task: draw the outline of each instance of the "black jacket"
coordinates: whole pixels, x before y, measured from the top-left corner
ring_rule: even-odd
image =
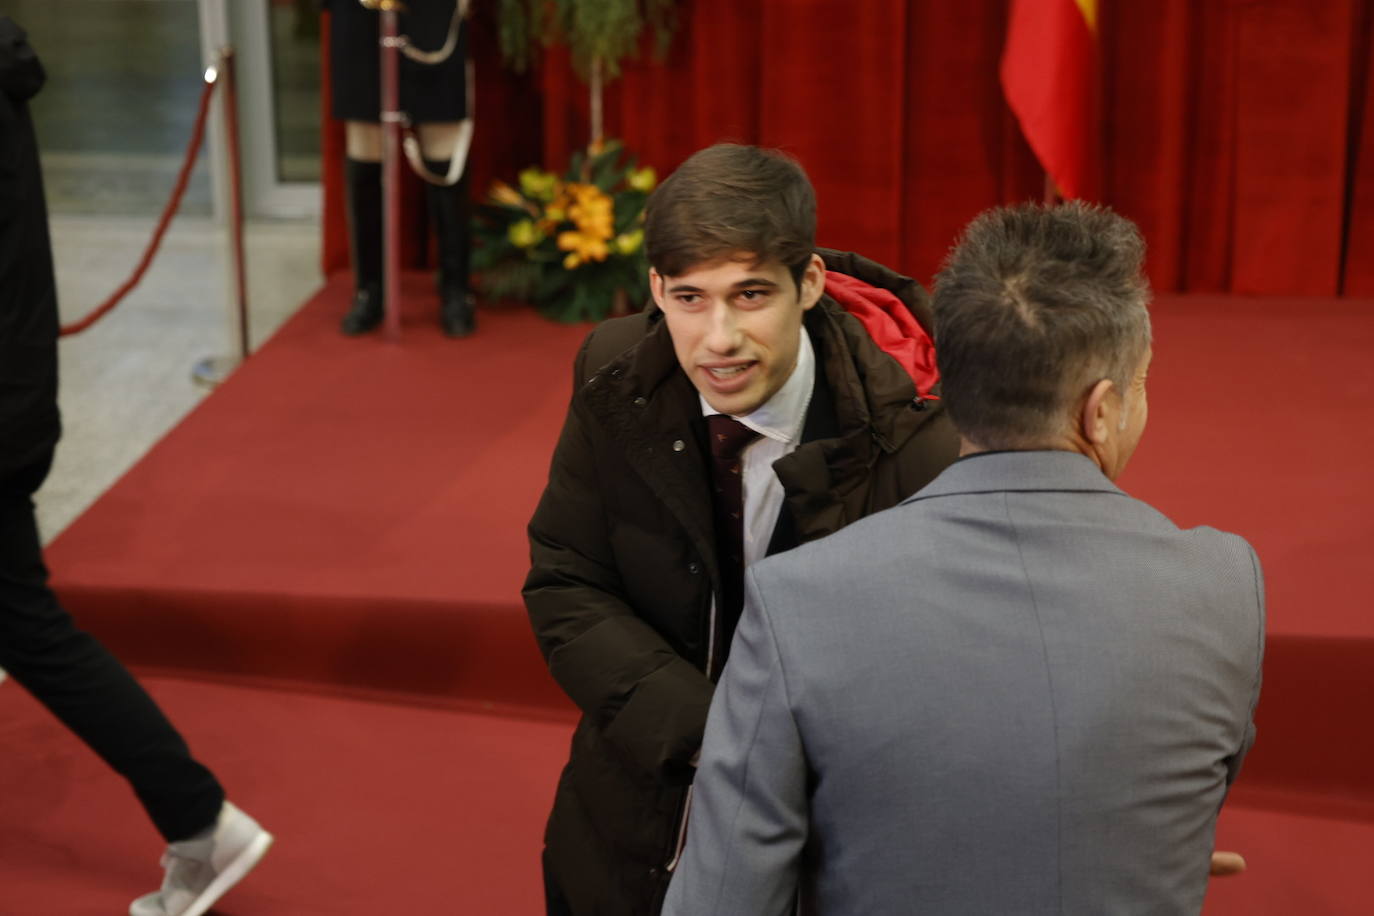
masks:
[[[329,42],[330,52],[331,115],[338,119],[377,123],[381,104],[378,59],[379,13],[363,8],[356,0],[324,1],[320,5],[330,12]],[[463,23],[454,52],[439,64],[422,64],[400,54],[398,62],[400,105],[413,124],[458,121],[467,116],[466,62],[468,58],[468,26]],[[398,17],[398,30],[421,51],[432,52],[444,47],[455,10],[455,0],[408,0]]]
[[[47,216],[35,136],[27,102],[45,82],[44,70],[26,39],[24,31],[8,17],[0,17],[0,485],[18,470],[26,468],[47,456],[61,433],[57,402],[57,302]]]
[[[714,685],[706,669],[710,606],[717,582],[712,515],[698,395],[679,367],[665,323],[656,311],[608,321],[593,331],[576,359],[575,392],[553,460],[548,485],[529,527],[533,563],[523,592],[536,636],[554,677],[583,712],[546,832],[546,866],[578,916],[657,913],[676,847],[683,808]],[[810,541],[901,500],[937,475],[956,456],[957,439],[938,401],[920,400],[910,376],[874,343],[862,325],[827,296],[805,318],[833,414],[830,435],[804,443],[775,464],[798,541]],[[822,251],[828,267],[896,292],[929,333],[933,323],[920,285],[859,257]]]

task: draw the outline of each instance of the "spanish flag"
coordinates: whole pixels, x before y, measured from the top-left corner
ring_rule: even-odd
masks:
[[[1026,139],[1063,197],[1095,197],[1098,171],[1098,78],[1097,19],[1099,0],[1012,0],[1007,36],[1000,68],[1001,83],[1009,105],[1018,119]]]

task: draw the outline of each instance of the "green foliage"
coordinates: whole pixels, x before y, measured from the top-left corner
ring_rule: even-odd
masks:
[[[528,67],[536,44],[547,46],[560,42],[569,48],[574,68],[583,79],[588,79],[595,60],[601,60],[605,79],[614,79],[621,71],[621,62],[636,52],[641,35],[646,25],[653,29],[657,53],[661,56],[666,52],[676,25],[676,0],[500,0],[500,43],[503,56],[514,69],[521,72]]]
[[[528,68],[534,47],[541,42],[540,23],[543,0],[499,0],[499,43],[503,58],[516,72],[523,72]]]

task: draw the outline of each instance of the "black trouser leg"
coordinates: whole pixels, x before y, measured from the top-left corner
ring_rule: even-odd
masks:
[[[215,777],[190,755],[187,745],[150,697],[113,655],[91,636],[78,628],[49,588],[30,496],[47,472],[47,460],[0,482],[0,665],[131,785],[160,833],[169,842],[185,839],[215,823],[225,796]],[[16,785],[5,791],[24,791]]]
[[[436,229],[439,269],[440,322],[449,336],[466,336],[475,329],[474,303],[469,293],[471,221],[468,176],[466,172],[458,182],[448,187],[426,184],[427,203]],[[450,166],[447,162],[426,161],[426,166],[432,173],[445,174]]]
[[[545,851],[541,859],[543,868],[543,874],[546,902],[546,916],[572,916],[572,910],[553,876],[547,860],[547,851]]]
[[[380,163],[345,159],[345,182],[351,258],[355,275],[355,294],[350,310],[342,320],[341,331],[351,335],[364,333],[376,327],[383,319],[382,278],[382,172]]]

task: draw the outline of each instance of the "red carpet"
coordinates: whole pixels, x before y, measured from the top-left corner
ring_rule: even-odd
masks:
[[[571,358],[586,329],[554,326],[525,311],[484,311],[478,336],[461,342],[442,339],[429,315],[409,315],[403,342],[343,339],[335,330],[347,279],[339,277],[56,542],[48,554],[58,588],[80,620],[141,670],[519,714],[511,721],[243,690],[245,710],[263,704],[280,710],[274,742],[290,742],[294,715],[308,744],[317,705],[346,735],[314,760],[357,794],[393,791],[342,752],[388,731],[394,765],[462,771],[468,739],[507,727],[514,746],[552,717],[565,723],[571,710],[543,670],[517,594],[528,561],[523,526],[538,496],[569,392]],[[1122,485],[1186,525],[1206,523],[1245,534],[1259,550],[1268,578],[1270,634],[1259,740],[1223,823],[1224,842],[1251,854],[1253,873],[1217,888],[1209,913],[1292,913],[1294,900],[1332,900],[1330,913],[1374,910],[1374,894],[1331,874],[1333,856],[1374,854],[1374,739],[1365,727],[1374,699],[1374,580],[1367,557],[1374,544],[1374,487],[1367,476],[1374,447],[1374,303],[1348,300],[1261,300],[1191,297],[1158,302],[1150,429]],[[490,820],[461,818],[463,800],[435,799],[386,809],[416,816],[390,854],[452,856],[507,818],[535,837],[562,748],[551,738],[540,780],[492,783]],[[236,736],[245,717],[223,719],[222,746],[206,741],[206,757],[215,767],[243,765],[269,805],[275,792],[307,810],[321,783],[311,766],[278,767]],[[116,861],[102,842],[79,859],[54,837],[66,830],[40,816],[25,874],[66,875],[74,862]],[[167,684],[171,699],[235,709],[242,689]],[[443,869],[421,868],[411,878],[426,894],[470,884],[466,866],[450,880]],[[533,868],[532,852],[505,861],[511,877]],[[282,822],[309,835],[312,821],[283,813]],[[328,821],[330,848],[341,840],[340,822]],[[347,855],[344,872],[364,868],[363,858]],[[0,887],[8,887],[8,854],[0,862]],[[355,708],[374,711],[346,729]],[[437,912],[507,912],[457,906]]]
[[[1374,822],[1374,733],[1364,726],[1374,705],[1374,580],[1369,557],[1374,544],[1374,346],[1374,301],[1183,297],[1163,300],[1155,308],[1155,359],[1150,378],[1151,419],[1139,452],[1120,483],[1183,525],[1207,524],[1242,534],[1256,547],[1265,571],[1269,613],[1264,686],[1257,720],[1259,739],[1238,786],[1236,797],[1284,811],[1337,813]]]
[[[224,916],[374,916],[385,913],[481,914],[485,916],[532,916],[542,912],[538,859],[542,828],[557,772],[566,751],[567,725],[155,678],[146,683],[201,757],[211,762],[235,799],[274,832],[278,842],[263,864],[213,912]],[[123,912],[129,900],[157,884],[160,841],[122,782],[19,689],[7,683],[0,691],[0,822],[0,916],[106,916]],[[1210,916],[1342,916],[1367,911],[1356,903],[1369,900],[1366,863],[1374,843],[1374,823],[1273,814],[1232,803],[1224,810],[1217,840],[1222,847],[1244,850],[1252,870],[1240,877],[1213,882],[1204,912]]]
[[[1374,537],[1374,355],[1374,301],[1172,297],[1154,306],[1155,356],[1149,384],[1150,421],[1138,453],[1121,482],[1123,487],[1161,509],[1182,526],[1205,524],[1243,534],[1254,545],[1266,570],[1270,635],[1374,639],[1374,579],[1368,560]]]
[[[539,861],[543,824],[571,732],[567,725],[153,678],[149,689],[183,732],[197,755],[211,764],[232,797],[276,835],[276,844],[259,868],[214,911],[222,916],[374,916],[409,913],[523,916],[540,912],[543,900]],[[131,899],[159,885],[161,842],[125,785],[22,690],[9,683],[0,689],[0,870],[0,916],[107,916],[126,912]]]
[[[348,279],[328,285],[256,355],[53,544],[48,554],[56,585],[73,612],[129,660],[157,670],[224,673],[285,682],[338,685],[384,693],[532,707],[564,707],[529,636],[519,595],[529,555],[523,528],[537,501],[571,388],[571,360],[587,328],[552,325],[529,310],[484,310],[478,335],[461,341],[442,337],[432,315],[408,315],[402,342],[344,338],[336,330]],[[406,277],[420,301],[428,277]]]

